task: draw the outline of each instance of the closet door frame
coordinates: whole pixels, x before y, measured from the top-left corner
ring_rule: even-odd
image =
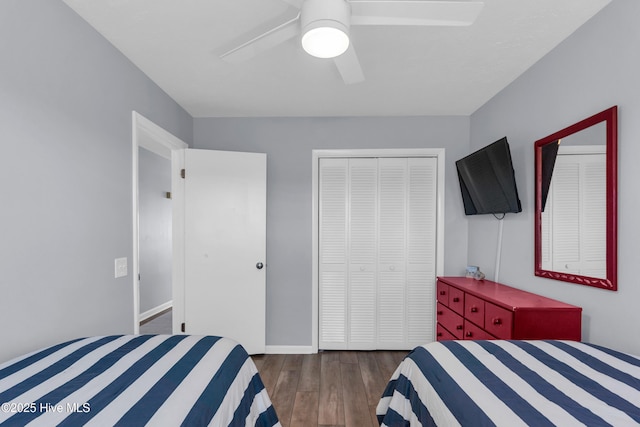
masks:
[[[423,149],[350,149],[312,150],[312,314],[312,351],[317,354],[319,347],[319,261],[318,257],[319,233],[319,167],[320,159],[327,158],[349,158],[424,157],[437,158],[437,163],[436,230],[436,276],[443,275],[444,269],[444,201],[445,187],[444,183],[445,171],[445,148],[425,148]]]

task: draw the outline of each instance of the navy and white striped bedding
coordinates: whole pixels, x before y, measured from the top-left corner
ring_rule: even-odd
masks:
[[[445,341],[431,343],[414,349],[398,367],[387,386],[377,407],[377,415],[382,426],[526,426],[635,426],[640,425],[640,358],[594,345],[570,341]]]
[[[212,336],[166,335],[126,335],[83,338],[67,342],[0,364],[0,426],[75,426],[84,425],[107,426],[175,426],[280,426],[279,422],[255,365],[242,346],[230,339]]]

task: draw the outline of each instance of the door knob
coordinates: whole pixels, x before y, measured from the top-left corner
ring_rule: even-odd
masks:
[[[260,268],[261,270],[264,266],[262,262],[258,262],[256,265],[256,268],[260,270]]]

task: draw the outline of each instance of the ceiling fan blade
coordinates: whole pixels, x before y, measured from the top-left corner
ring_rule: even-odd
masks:
[[[484,5],[483,1],[463,0],[452,1],[412,0],[349,0],[352,10],[351,25],[412,25],[421,26],[425,25],[442,26],[463,26],[472,24],[478,16]]]
[[[253,57],[260,52],[270,49],[283,42],[299,35],[300,30],[299,23],[300,13],[295,18],[291,19],[276,27],[260,35],[242,43],[235,47],[221,54],[220,57],[226,61],[231,62],[238,62],[247,60]]]
[[[301,8],[304,1],[305,0],[281,0],[284,2],[299,9]]]
[[[341,55],[333,59],[345,84],[355,84],[364,81],[364,75],[354,48],[352,44],[350,44],[347,50]]]

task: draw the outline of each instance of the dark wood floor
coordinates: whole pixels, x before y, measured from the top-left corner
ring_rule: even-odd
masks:
[[[375,414],[375,408],[387,382],[407,351],[325,351],[317,354],[301,355],[259,355],[253,357],[283,427],[303,427],[326,426],[365,427],[378,426]]]

